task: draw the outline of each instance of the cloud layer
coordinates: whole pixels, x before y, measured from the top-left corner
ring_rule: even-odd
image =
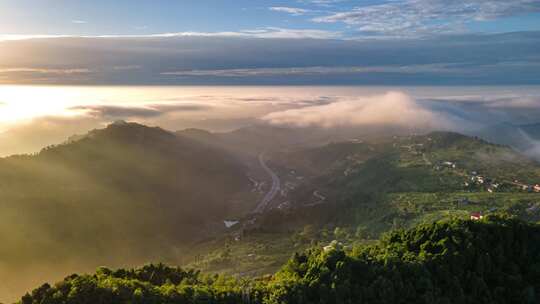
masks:
[[[210,110],[210,106],[201,104],[169,103],[157,104],[141,106],[131,106],[109,105],[84,105],[71,107],[70,110],[81,111],[86,115],[100,118],[111,119],[122,119],[147,118],[156,117],[172,113],[201,111]]]
[[[406,85],[417,84],[540,84],[540,54],[540,33],[535,32],[489,35],[467,35],[424,39],[392,40],[350,40],[338,39],[337,33],[317,30],[287,30],[275,28],[250,31],[237,35],[223,33],[203,34],[169,34],[140,37],[74,37],[13,40],[0,42],[3,57],[0,63],[0,83],[33,84],[164,84],[247,84],[393,84]]]
[[[383,95],[354,98],[350,100],[340,101],[324,105],[310,106],[298,109],[293,109],[271,113],[261,118],[273,124],[277,124],[304,127],[313,126],[329,128],[331,127],[372,126],[387,126],[426,129],[451,129],[453,126],[446,118],[431,111],[423,107],[417,103],[408,95],[401,92],[389,92]]]
[[[46,105],[38,115],[30,116],[22,115],[24,119],[6,124],[0,121],[0,155],[25,152],[34,152],[47,145],[62,142],[71,135],[84,133],[93,128],[101,127],[115,120],[123,119],[174,130],[192,127],[220,131],[226,131],[252,124],[264,122],[274,124],[303,127],[315,127],[368,130],[373,128],[399,130],[403,132],[420,132],[428,130],[451,130],[474,135],[477,130],[497,130],[498,125],[522,125],[540,122],[540,89],[536,87],[439,87],[406,87],[396,88],[374,87],[146,87],[142,88],[66,87],[61,88],[23,87],[0,91],[0,107],[9,112],[14,109],[17,114],[26,109],[32,114],[32,104],[37,105],[40,101]],[[53,108],[62,113],[57,115],[47,109]]]

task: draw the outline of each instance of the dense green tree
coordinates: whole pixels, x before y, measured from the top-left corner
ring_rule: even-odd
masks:
[[[45,284],[22,297],[20,304],[161,303],[234,303],[267,304],[320,303],[331,304],[354,303],[519,303],[536,303],[540,290],[540,225],[523,222],[512,218],[489,217],[481,221],[450,220],[421,225],[413,229],[394,231],[384,236],[378,243],[367,246],[358,246],[347,254],[338,243],[322,248],[313,248],[303,253],[297,253],[270,279],[243,280],[220,275],[204,275],[196,271],[170,267],[161,264],[147,265],[137,269],[112,270],[100,267],[94,275],[73,275],[54,285]]]

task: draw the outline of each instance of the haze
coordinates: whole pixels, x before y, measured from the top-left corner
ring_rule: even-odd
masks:
[[[528,221],[528,226],[540,219],[540,0],[293,0],[202,0],[198,1],[144,0],[0,0],[0,241],[0,302],[12,302],[48,281],[40,291],[26,296],[22,304],[67,302],[53,284],[72,273],[93,273],[98,266],[133,268],[148,262],[162,262],[241,277],[242,287],[232,279],[215,294],[239,295],[244,300],[252,277],[272,275],[284,264],[291,265],[285,272],[323,264],[318,262],[300,266],[301,258],[286,264],[293,252],[343,252],[342,257],[360,252],[386,232],[441,220],[480,220],[491,215]],[[505,292],[495,284],[511,281],[486,272],[512,270],[511,280],[538,279],[537,267],[514,267],[515,258],[501,258],[502,248],[497,254],[498,267],[478,255],[476,269],[443,265],[435,269],[452,269],[454,279],[434,284],[437,274],[413,286],[437,286],[438,292],[457,291],[448,281],[469,293],[469,277],[494,290],[491,298],[480,292],[470,295],[469,302],[488,301]],[[300,292],[318,293],[340,284],[313,285],[306,278],[304,287],[278,289],[274,299],[299,291],[289,299],[309,299]],[[419,248],[441,248],[442,253],[460,254],[458,249],[445,247],[454,236],[432,242],[433,234]],[[178,292],[212,290],[222,279],[194,281],[195,288],[180,286]],[[540,295],[539,282],[524,282],[516,292],[529,296]],[[114,290],[125,290],[130,302],[148,294],[120,284]],[[152,289],[158,302],[172,294],[168,286]],[[538,248],[528,243],[540,230],[531,225],[530,234],[517,248]],[[69,288],[70,277],[62,285],[69,297],[80,295],[83,288]],[[396,264],[410,265],[417,253],[406,251]],[[508,255],[540,260],[537,249]],[[388,286],[406,286],[392,281],[405,276],[396,272],[388,276]],[[100,284],[109,284],[108,271],[101,268]],[[283,282],[263,280],[269,291]],[[322,271],[308,271],[317,283]],[[291,283],[304,274],[290,274]],[[422,252],[417,268],[426,261]],[[400,242],[395,248],[413,248]],[[395,291],[395,299],[407,298]],[[48,289],[55,300],[46,299]],[[345,279],[357,283],[358,276]],[[433,300],[442,303],[452,297]],[[348,263],[359,257],[346,257]]]
[[[0,155],[37,152],[45,146],[61,143],[74,134],[82,134],[92,129],[102,127],[117,120],[125,120],[163,127],[173,131],[188,128],[200,128],[215,131],[227,131],[254,124],[268,124],[298,127],[352,127],[384,124],[415,128],[419,131],[440,130],[450,130],[471,133],[502,123],[526,124],[535,123],[539,114],[540,88],[535,86],[505,87],[354,87],[303,86],[299,87],[251,87],[230,86],[208,87],[75,87],[49,86],[2,86],[0,92],[1,107],[0,118],[1,135]]]

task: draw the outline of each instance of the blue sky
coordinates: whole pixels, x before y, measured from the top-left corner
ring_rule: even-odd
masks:
[[[140,1],[118,0],[114,1],[4,0],[0,3],[0,47],[4,56],[0,63],[0,83],[143,84],[438,84],[540,84],[538,69],[540,63],[540,0],[420,0],[356,1],[352,0],[240,1],[211,0],[189,1],[174,0]]]
[[[230,1],[220,0],[206,0],[194,1],[172,0],[139,1],[121,0],[112,1],[100,0],[90,1],[72,0],[68,1],[48,0],[3,0],[0,6],[0,34],[97,35],[135,35],[177,32],[215,32],[252,30],[270,27],[338,31],[349,37],[365,37],[368,28],[379,27],[381,32],[376,34],[405,34],[443,31],[448,32],[472,31],[477,32],[508,32],[540,29],[540,2],[535,0],[514,0],[510,1],[492,0],[461,1],[423,0],[404,1],[326,0],[273,1],[241,0]],[[394,32],[388,32],[393,26]]]

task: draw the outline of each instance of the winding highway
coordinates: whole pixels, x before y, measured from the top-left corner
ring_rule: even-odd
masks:
[[[272,184],[270,189],[261,200],[258,204],[253,213],[263,213],[267,206],[278,193],[280,189],[280,180],[278,176],[268,167],[264,159],[264,152],[260,153],[258,159],[261,166],[267,173],[272,179]]]

